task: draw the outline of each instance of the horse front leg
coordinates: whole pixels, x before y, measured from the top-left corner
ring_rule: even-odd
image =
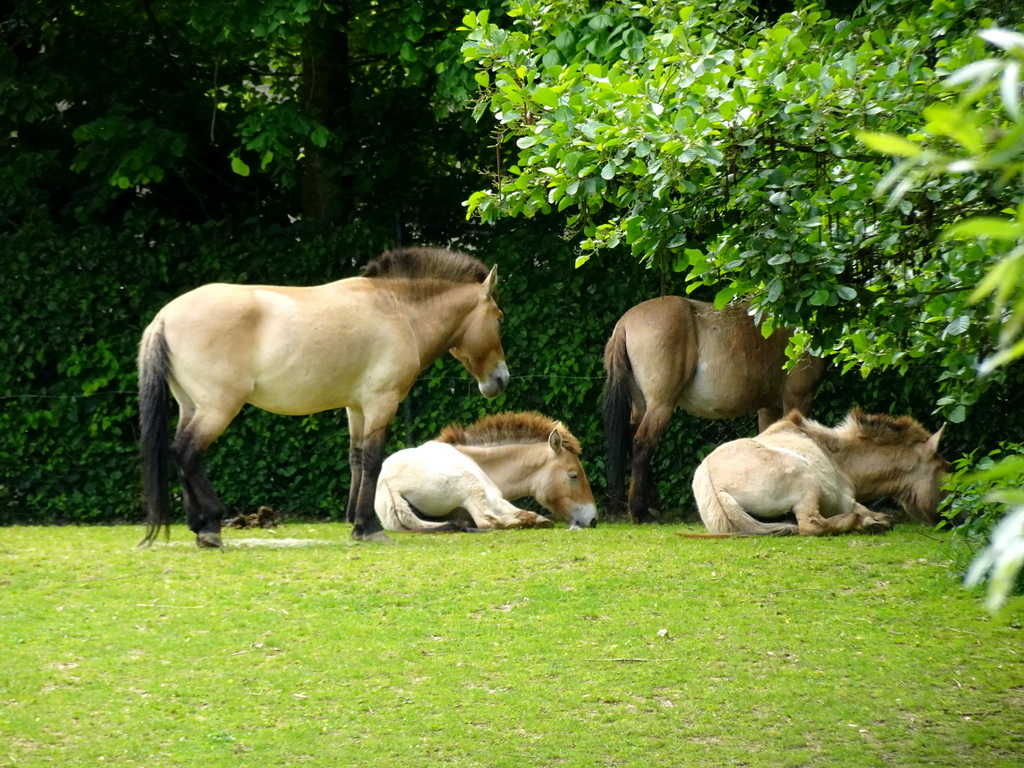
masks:
[[[352,409],[347,409],[350,438],[349,465],[350,471],[350,488],[345,517],[348,523],[355,524],[363,467],[364,420],[362,414]]]
[[[391,542],[375,512],[374,505],[377,483],[383,461],[387,438],[391,421],[397,409],[397,401],[389,411],[381,409],[374,414],[364,414],[365,430],[362,445],[359,481],[351,538],[363,541]],[[386,412],[387,418],[381,415]]]
[[[799,533],[803,535],[824,536],[838,535],[854,532],[879,533],[889,530],[892,526],[892,518],[881,513],[875,513],[855,501],[850,511],[826,518],[820,514],[818,503],[818,494],[809,494],[800,504],[794,506],[794,512],[797,518]]]

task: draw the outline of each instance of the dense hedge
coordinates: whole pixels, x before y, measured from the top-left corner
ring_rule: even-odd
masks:
[[[0,370],[0,523],[141,521],[136,462],[135,350],[141,330],[164,302],[193,286],[217,280],[305,284],[346,277],[388,245],[389,233],[352,228],[326,236],[307,236],[301,228],[238,232],[223,228],[167,225],[145,234],[87,228],[69,236],[27,227],[0,243],[6,256],[0,279],[0,351],[6,364]],[[508,392],[491,403],[479,396],[474,381],[448,356],[423,374],[394,422],[391,449],[430,439],[444,424],[502,410],[536,409],[565,420],[584,443],[586,465],[598,494],[603,494],[604,448],[600,418],[603,346],[617,317],[630,306],[648,297],[684,290],[670,279],[638,268],[628,255],[608,254],[575,271],[570,246],[541,226],[469,230],[456,247],[474,250],[500,268],[500,303],[507,316],[503,333],[512,379]],[[290,515],[337,517],[342,513],[348,490],[347,441],[343,412],[288,418],[246,409],[210,452],[210,472],[230,511],[244,511],[263,504]],[[816,415],[833,422],[855,403],[872,410],[912,413],[934,429],[935,369],[924,365],[905,378],[830,374],[819,397]],[[701,421],[679,413],[655,459],[666,514],[682,514],[690,508],[689,483],[694,465],[714,444],[754,430],[754,418],[718,423]],[[945,451],[951,458],[978,447],[987,450],[1021,433],[1020,374],[1007,387],[984,394],[967,422],[949,429]]]

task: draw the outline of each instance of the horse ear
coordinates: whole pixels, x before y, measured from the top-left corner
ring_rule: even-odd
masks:
[[[930,453],[937,454],[940,440],[946,426],[945,422],[936,433],[934,433],[928,440],[926,446]]]
[[[497,265],[494,264],[483,284],[485,291],[485,298],[492,298],[496,289],[498,280]]]
[[[553,429],[550,434],[548,440],[549,447],[557,454],[562,450],[562,438],[557,429]]]

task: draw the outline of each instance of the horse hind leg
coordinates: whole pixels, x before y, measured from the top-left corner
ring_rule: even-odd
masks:
[[[758,433],[763,432],[769,426],[780,419],[783,414],[782,409],[777,407],[766,407],[758,410]]]
[[[711,535],[791,535],[798,532],[797,525],[783,522],[771,523],[758,520],[747,513],[731,494],[718,489],[711,480],[710,473],[706,463],[701,463],[695,473],[692,486],[700,518]]]
[[[656,518],[651,510],[658,498],[651,471],[651,460],[669,424],[672,414],[672,405],[660,405],[656,407],[649,407],[643,416],[634,436],[631,474],[628,498],[628,509],[630,517],[635,523],[651,522]]]
[[[883,533],[891,529],[893,524],[892,518],[884,513],[874,512],[858,503],[854,503],[853,507],[849,512],[831,517],[819,519],[816,523],[817,531],[814,535],[835,535],[849,533]]]
[[[377,483],[374,506],[376,515],[385,530],[395,532],[431,533],[460,531],[466,529],[465,525],[456,521],[434,521],[421,519],[399,490],[393,488],[388,478],[380,478]]]
[[[806,499],[793,508],[798,520],[800,535],[829,536],[855,532],[878,533],[888,531],[892,526],[892,519],[886,514],[873,512],[855,501],[850,511],[829,517],[825,517],[820,514],[817,495]]]
[[[188,526],[196,535],[196,545],[202,548],[216,548],[222,546],[221,525],[225,509],[205,471],[204,460],[208,448],[223,431],[235,414],[212,417],[198,412],[191,419],[179,421],[179,428],[172,445],[172,452],[179,467],[183,499]]]

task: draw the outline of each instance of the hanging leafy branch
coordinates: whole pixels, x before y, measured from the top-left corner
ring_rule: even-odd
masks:
[[[466,14],[464,56],[475,65],[481,90],[474,114],[494,116],[502,165],[491,188],[475,192],[467,201],[468,213],[486,221],[560,213],[578,244],[577,267],[607,248],[628,246],[640,264],[678,274],[687,291],[711,292],[717,305],[745,296],[757,314],[810,330],[820,350],[832,354],[844,370],[906,369],[921,362],[938,365],[945,390],[938,407],[950,421],[961,422],[979,393],[969,374],[992,342],[980,310],[968,301],[978,271],[991,265],[991,251],[935,238],[936,232],[965,216],[992,212],[1000,202],[984,184],[964,191],[955,178],[927,177],[886,210],[873,192],[889,171],[885,158],[865,150],[855,137],[863,130],[900,134],[912,129],[925,105],[940,96],[943,77],[975,58],[984,43],[970,33],[983,23],[970,0],[936,0],[925,9],[896,2],[875,2],[853,19],[839,19],[811,6],[769,22],[744,0],[590,4],[546,4],[525,0],[512,4],[505,27],[492,22],[487,13]],[[899,21],[879,26],[882,15]]]
[[[1024,34],[1003,28],[990,28],[978,32],[978,37],[1000,50],[1000,56],[981,59],[961,67],[947,78],[944,85],[960,95],[954,104],[937,103],[924,108],[925,123],[920,130],[905,136],[864,132],[860,139],[870,147],[900,159],[878,187],[881,194],[889,193],[889,206],[897,205],[912,189],[931,178],[950,177],[965,185],[982,179],[994,193],[1006,199],[996,215],[966,217],[946,228],[942,236],[947,241],[966,250],[982,247],[989,256],[987,273],[981,274],[969,299],[972,304],[991,301],[990,318],[998,330],[998,347],[978,366],[981,375],[988,375],[1024,355],[1024,180],[1024,112],[1021,105],[1022,77],[1024,70]],[[1024,471],[1024,456],[1016,455],[964,478],[963,484],[982,482],[1004,486],[990,495],[991,499],[1010,505],[1012,509],[991,531],[991,544],[975,558],[965,581],[970,586],[989,580],[988,608],[995,612],[1015,589],[1024,563],[1024,493],[1012,487]]]

